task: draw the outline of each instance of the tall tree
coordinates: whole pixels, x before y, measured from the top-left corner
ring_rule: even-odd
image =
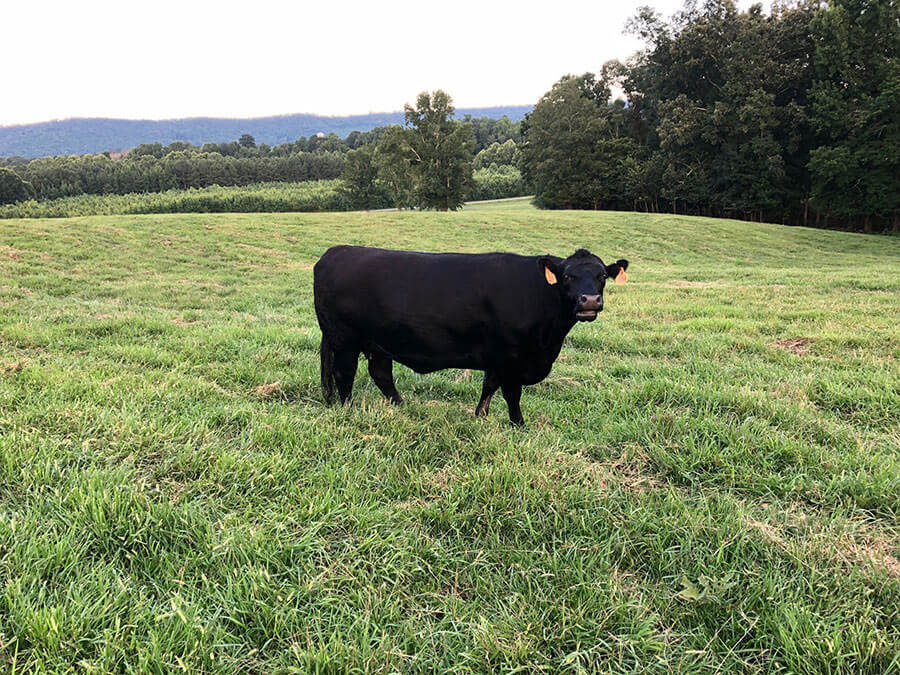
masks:
[[[451,97],[440,89],[430,94],[426,92],[419,93],[415,106],[404,105],[406,126],[405,139],[409,162],[413,199],[419,207],[443,210],[454,210],[460,207],[467,197],[472,185],[472,165],[475,143],[471,125],[451,119],[455,111]]]
[[[346,155],[341,176],[343,183],[343,192],[347,196],[350,207],[360,209],[381,208],[389,204],[384,186],[378,179],[378,168],[375,157],[375,147],[371,145],[365,145],[357,149],[349,151]]]
[[[810,163],[815,204],[833,213],[862,220],[865,231],[871,231],[873,218],[891,219],[894,231],[900,230],[900,82],[900,5],[894,0],[832,0],[813,22],[815,45],[816,80],[811,91],[811,114],[813,126],[820,136],[820,145],[811,152]]]
[[[533,185],[538,203],[549,208],[597,208],[618,206],[622,198],[625,173],[624,163],[636,150],[634,142],[621,133],[621,106],[609,105],[609,88],[590,73],[579,77],[566,76],[541,98],[522,124],[525,141],[521,150],[523,172],[527,180]]]
[[[411,167],[412,155],[408,146],[407,130],[398,125],[391,125],[385,129],[376,148],[375,161],[378,172],[378,177],[386,187],[395,208],[414,206],[413,185],[411,175]]]

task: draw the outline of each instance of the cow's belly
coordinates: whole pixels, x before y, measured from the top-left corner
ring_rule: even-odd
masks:
[[[487,368],[492,361],[491,357],[484,344],[469,344],[462,348],[458,345],[430,345],[406,342],[394,344],[379,341],[370,343],[365,350],[385,356],[402,364],[419,373],[427,373],[450,368],[483,370]]]
[[[520,345],[502,341],[493,336],[485,336],[484,341],[470,342],[463,346],[457,343],[423,343],[412,341],[393,343],[382,341],[369,343],[364,350],[385,356],[406,366],[419,373],[428,373],[445,369],[467,369],[499,372],[523,384],[534,384],[543,380],[549,374],[558,351],[553,349],[550,353],[539,353]]]
[[[446,369],[459,369],[484,370],[486,366],[483,362],[476,360],[471,360],[462,358],[456,359],[449,358],[447,359],[413,357],[395,358],[394,360],[408,367],[417,373],[424,374]]]
[[[464,369],[494,371],[526,384],[538,383],[547,376],[558,353],[561,342],[554,344],[541,344],[538,338],[542,331],[538,324],[516,326],[512,321],[493,318],[489,321],[482,321],[458,314],[451,316],[425,313],[399,316],[393,313],[385,312],[352,317],[353,331],[358,337],[363,352],[385,356],[406,366],[419,373],[427,373],[445,369]]]

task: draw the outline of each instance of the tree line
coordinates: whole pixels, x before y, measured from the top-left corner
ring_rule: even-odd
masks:
[[[304,138],[275,146],[257,144],[251,135],[246,134],[236,141],[225,143],[208,143],[198,146],[185,142],[141,144],[121,156],[109,153],[38,158],[0,158],[0,204],[30,199],[44,200],[83,195],[147,193],[218,186],[242,186],[266,182],[297,182],[336,179],[343,173],[346,159],[355,150],[378,145],[383,137],[396,138],[404,128],[393,124],[366,132],[353,131],[344,140],[334,134]],[[464,121],[473,141],[469,151],[476,152],[487,145],[519,139],[519,125],[505,117],[499,119],[467,117]],[[362,208],[378,207],[383,201],[363,204]]]
[[[403,207],[453,209],[471,197],[485,199],[534,193],[537,205],[547,208],[618,209],[714,216],[870,231],[900,230],[900,4],[895,0],[778,0],[766,16],[759,4],[739,12],[733,0],[691,0],[668,21],[644,7],[626,26],[645,46],[627,62],[608,61],[598,73],[562,77],[521,122],[467,117],[457,121],[452,100],[444,91],[424,92],[404,109],[404,123],[339,137],[321,135],[275,146],[257,145],[250,134],[230,143],[140,145],[121,158],[101,155],[6,160],[7,171],[0,170],[0,201],[88,194],[110,194],[341,178],[342,200],[351,208]],[[623,92],[623,98],[612,100],[615,88]]]
[[[894,0],[804,0],[775,3],[767,17],[758,4],[739,12],[732,0],[707,0],[701,3],[690,2],[668,22],[645,7],[629,22],[628,29],[643,40],[645,47],[626,63],[608,62],[599,73],[564,77],[545,94],[522,123],[521,168],[533,185],[540,205],[550,208],[622,209],[718,216],[805,225],[850,227],[870,231],[900,229],[900,5]],[[614,85],[624,91],[624,100],[610,100]]]

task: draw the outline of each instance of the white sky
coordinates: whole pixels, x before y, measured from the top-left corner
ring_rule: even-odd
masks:
[[[192,116],[246,117],[303,112],[338,115],[397,110],[423,90],[445,89],[459,108],[533,103],[565,73],[596,72],[605,60],[628,57],[640,44],[622,32],[626,20],[644,3],[668,16],[682,5],[681,0],[510,2],[448,0],[438,3],[389,0],[308,2],[259,0],[252,2],[173,0],[149,2],[87,0],[0,0],[0,42],[6,65],[0,83],[0,125],[92,116],[159,119]]]

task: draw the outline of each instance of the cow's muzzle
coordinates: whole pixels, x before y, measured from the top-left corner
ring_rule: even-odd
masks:
[[[603,310],[603,300],[602,295],[581,295],[576,306],[576,317],[578,321],[593,321],[597,316],[598,312]]]

